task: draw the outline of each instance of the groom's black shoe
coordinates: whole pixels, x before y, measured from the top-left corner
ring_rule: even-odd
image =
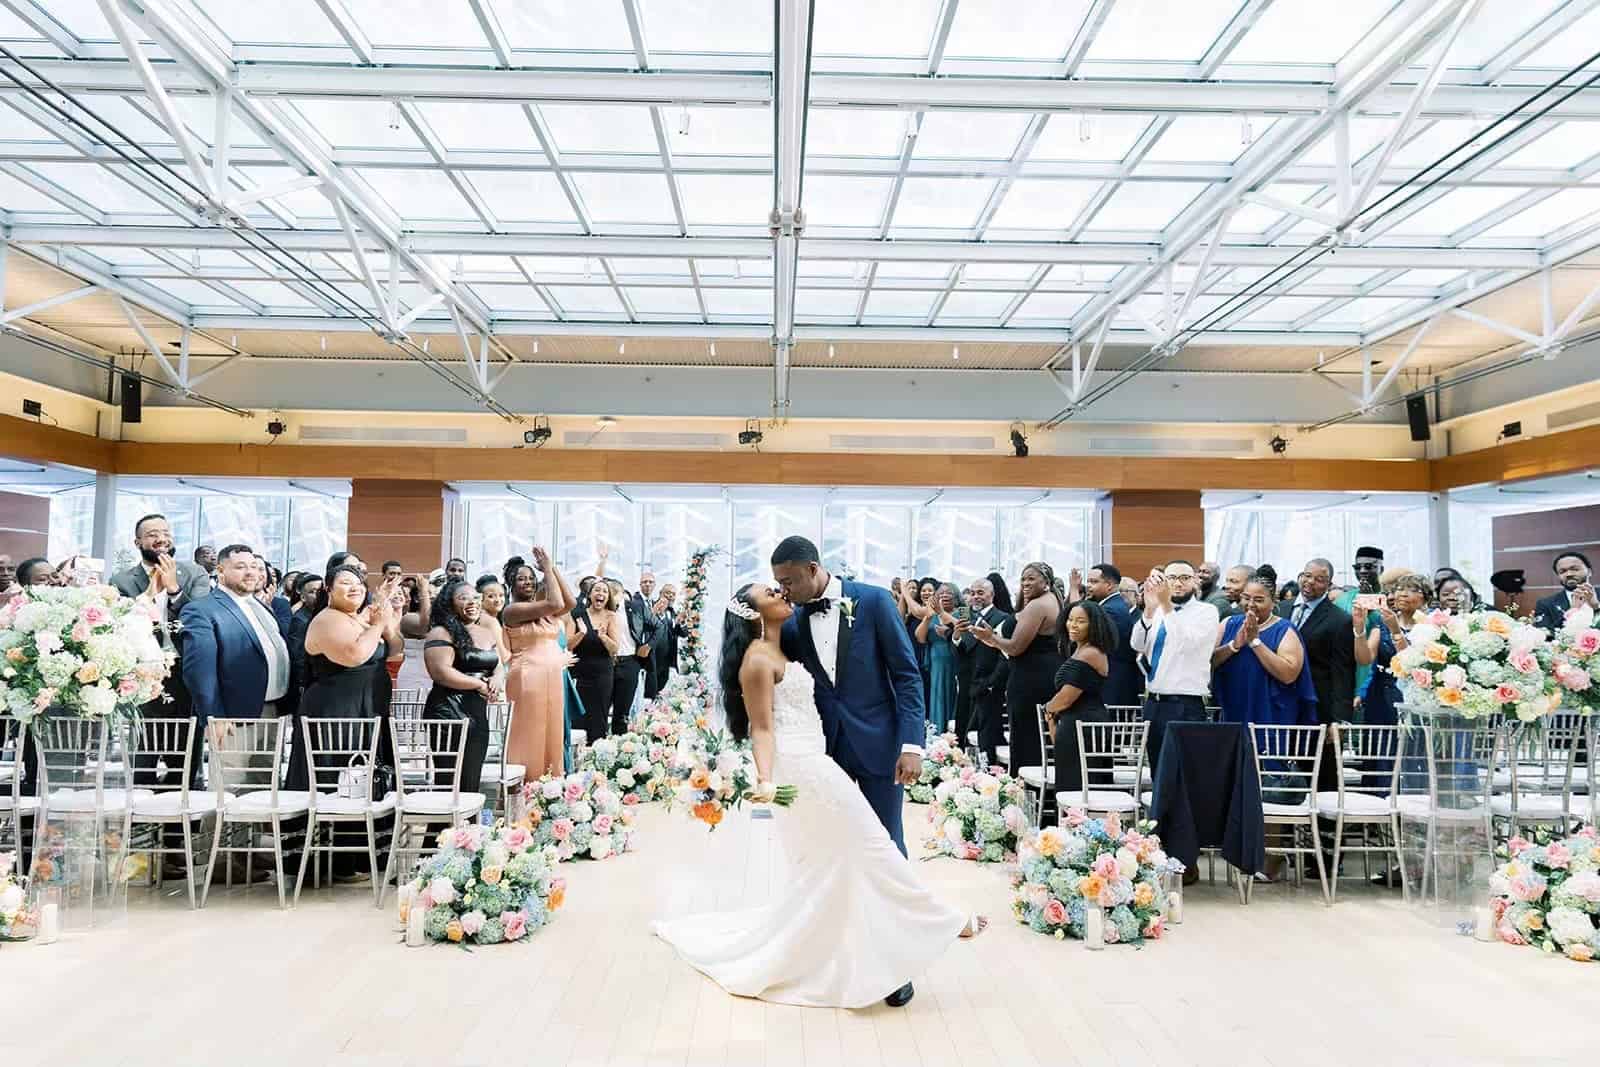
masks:
[[[886,997],[884,1002],[887,1006],[898,1008],[907,1005],[913,998],[915,994],[914,988],[911,982],[907,983]]]

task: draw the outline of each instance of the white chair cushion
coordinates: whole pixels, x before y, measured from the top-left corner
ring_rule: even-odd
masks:
[[[1037,766],[1020,768],[1015,775],[1027,786],[1041,790],[1045,789],[1044,768]]]
[[[1133,785],[1135,768],[1124,766],[1112,768],[1112,780],[1114,784],[1125,788]],[[1151,786],[1153,781],[1148,767],[1143,767],[1141,771],[1138,784],[1142,786]]]
[[[123,789],[105,789],[97,796],[96,790],[88,788],[75,790],[56,790],[49,795],[47,807],[51,813],[65,813],[70,814],[95,812],[98,808],[101,812],[118,813],[125,811],[129,802],[130,794]],[[130,795],[136,804],[140,798],[150,794],[145,790],[134,790]]]
[[[1083,791],[1055,793],[1057,809],[1061,811],[1076,807],[1092,812],[1120,812],[1137,810],[1137,802],[1133,795],[1125,792],[1108,790],[1088,790],[1086,800]]]
[[[967,743],[971,745],[978,745],[978,731],[974,730],[970,730],[967,734]]]
[[[268,819],[275,811],[279,815],[307,813],[309,806],[308,792],[281,790],[277,792],[277,809],[272,808],[272,794],[270,790],[260,790],[225,799],[224,812],[227,817],[251,819],[255,818]]]
[[[39,802],[37,797],[29,796],[13,797],[9,790],[0,792],[0,812],[9,812],[13,810],[18,810],[22,812],[32,812],[38,808]]]
[[[1343,811],[1346,815],[1367,816],[1387,816],[1394,809],[1388,797],[1353,791],[1347,791],[1344,795]],[[1326,791],[1316,794],[1316,807],[1319,814],[1333,816],[1340,812],[1340,799],[1337,791]]]
[[[1140,797],[1141,806],[1149,810],[1153,805],[1153,790],[1148,790],[1141,792]]]
[[[1425,794],[1404,794],[1396,798],[1396,805],[1399,812],[1404,816],[1420,820],[1425,820],[1431,817],[1440,822],[1465,823],[1482,821],[1485,816],[1485,810],[1481,804],[1465,808],[1456,808],[1448,807],[1435,810],[1431,807],[1430,798]]]
[[[142,818],[174,818],[183,814],[183,794],[176,789],[163,792],[149,794],[135,799],[132,815],[136,821]],[[217,806],[216,794],[208,791],[191,790],[188,797],[188,815],[194,819],[215,811]],[[225,794],[231,802],[234,798],[232,794]]]
[[[1263,802],[1262,807],[1264,817],[1292,818],[1297,817],[1303,818],[1309,817],[1312,811],[1310,800],[1305,800],[1295,804],[1286,804],[1270,802]]]
[[[1568,804],[1561,795],[1525,794],[1518,798],[1516,814],[1518,818],[1539,819],[1553,819],[1566,817]],[[1512,797],[1508,795],[1497,795],[1491,798],[1491,809],[1496,816],[1510,817],[1513,813]]]
[[[468,814],[482,809],[486,802],[485,794],[463,792],[457,797],[455,807],[451,809],[451,793],[444,791],[407,793],[404,799],[404,814],[409,815],[429,815]]]
[[[361,798],[345,798],[329,793],[319,793],[316,800],[317,815],[346,815],[363,816],[370,810],[374,816],[386,814],[394,810],[396,803],[396,795],[391,791],[378,801],[372,801]]]
[[[505,764],[503,770],[494,764],[485,764],[482,772],[481,779],[484,784],[496,784],[513,785],[525,781],[526,775],[526,769],[524,765],[514,764]]]
[[[1569,811],[1572,817],[1592,823],[1598,821],[1591,797],[1586,796],[1574,796],[1571,801]]]

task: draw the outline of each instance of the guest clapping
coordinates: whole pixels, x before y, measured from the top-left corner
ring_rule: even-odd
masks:
[[[951,583],[942,583],[937,588],[928,613],[920,619],[914,635],[916,641],[927,648],[929,681],[927,711],[928,720],[940,734],[948,728],[954,717],[956,701],[956,657],[952,639],[957,621],[955,613],[962,605],[960,592]]]
[[[1110,781],[1084,782],[1081,774],[1077,722],[1105,722],[1110,718],[1101,695],[1110,673],[1110,655],[1118,645],[1117,631],[1104,609],[1093,600],[1083,600],[1071,606],[1061,632],[1060,651],[1064,660],[1055,677],[1056,692],[1044,706],[1045,721],[1053,742],[1053,757],[1055,764],[1055,791],[1064,792],[1113,787]],[[1078,806],[1090,807],[1085,797]],[[1091,772],[1110,769],[1097,766]]]
[[[1315,725],[1317,696],[1311,680],[1305,649],[1293,625],[1273,613],[1275,604],[1271,589],[1257,577],[1245,584],[1241,605],[1243,612],[1220,623],[1212,656],[1214,690],[1223,721],[1280,725]]]
[[[568,648],[577,656],[571,671],[584,710],[583,727],[590,742],[607,736],[615,673],[613,661],[621,642],[622,622],[612,603],[612,587],[605,579],[598,579],[591,583],[584,613],[575,613],[568,623]]]
[[[497,697],[490,680],[501,663],[496,631],[483,624],[480,600],[474,588],[462,579],[451,579],[433,602],[431,626],[424,644],[424,661],[433,683],[422,714],[427,719],[467,721],[467,740],[459,787],[466,792],[479,792],[483,765],[489,742],[487,702]],[[454,767],[445,767],[440,773],[447,775]]]
[[[1058,645],[1061,605],[1054,591],[1055,575],[1047,563],[1033,562],[1023,569],[1020,585],[1023,603],[1009,638],[986,626],[975,626],[972,632],[979,640],[1011,657],[1006,699],[1010,733],[1008,768],[1014,773],[1022,767],[1042,766],[1038,708],[1056,692],[1054,681],[1062,661]]]

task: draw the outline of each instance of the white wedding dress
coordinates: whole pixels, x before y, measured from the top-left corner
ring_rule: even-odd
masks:
[[[791,662],[774,693],[776,753],[773,781],[797,787],[799,795],[791,808],[774,808],[774,836],[788,868],[771,898],[748,909],[657,921],[653,930],[685,959],[732,994],[803,1006],[857,1008],[879,1001],[910,980],[948,948],[965,927],[966,917],[942,903],[925,888],[912,863],[901,855],[855,784],[827,754],[814,696],[813,679],[800,664]]]

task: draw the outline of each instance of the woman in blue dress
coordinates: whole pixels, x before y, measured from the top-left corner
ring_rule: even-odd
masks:
[[[941,583],[932,600],[933,610],[920,620],[914,633],[916,642],[927,649],[928,698],[927,703],[927,719],[938,733],[944,733],[953,719],[956,699],[956,654],[951,639],[956,623],[955,612],[962,604],[961,594],[952,583]]]
[[[1316,700],[1303,645],[1297,632],[1287,620],[1273,615],[1274,591],[1254,577],[1246,585],[1240,602],[1241,614],[1229,617],[1220,624],[1218,643],[1212,657],[1213,694],[1221,710],[1218,721],[1280,725],[1314,725],[1316,721]]]

